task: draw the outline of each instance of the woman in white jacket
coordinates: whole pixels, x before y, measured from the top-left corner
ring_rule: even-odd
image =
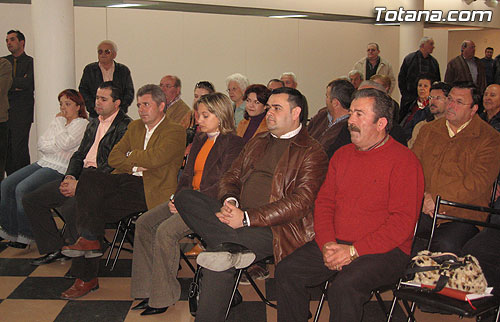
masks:
[[[88,118],[83,97],[78,91],[71,89],[66,89],[59,94],[60,111],[52,122],[47,130],[38,140],[39,161],[18,170],[7,177],[1,182],[0,216],[0,237],[10,241],[7,246],[19,248],[26,248],[33,240],[30,224],[24,213],[22,202],[24,194],[33,191],[42,185],[51,181],[62,179],[69,163],[72,154],[77,150],[82,139],[88,122]]]

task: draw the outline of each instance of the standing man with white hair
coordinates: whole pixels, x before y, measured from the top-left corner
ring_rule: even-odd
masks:
[[[118,63],[114,61],[117,54],[117,46],[112,40],[104,40],[97,46],[98,62],[88,64],[84,69],[79,88],[80,93],[83,95],[87,109],[91,118],[95,118],[98,116],[94,109],[97,89],[103,82],[112,81],[115,86],[121,90],[122,98],[120,108],[126,114],[128,109],[134,98],[134,87],[129,68],[123,64]]]
[[[438,61],[431,55],[434,49],[434,40],[429,37],[423,37],[419,43],[419,49],[415,52],[408,54],[403,60],[398,77],[398,83],[401,94],[400,115],[399,119],[401,120],[407,113],[410,106],[417,98],[417,84],[419,75],[426,73],[430,75],[435,81],[440,81],[441,79]]]
[[[280,79],[280,80],[284,82],[286,88],[287,87],[288,87],[296,89],[298,85],[296,75],[292,72],[285,72],[281,74]]]
[[[250,85],[247,77],[239,73],[236,73],[231,75],[226,78],[227,91],[230,98],[233,102],[234,111],[235,125],[237,127],[239,123],[244,117],[246,107],[246,103],[243,98],[246,88]]]

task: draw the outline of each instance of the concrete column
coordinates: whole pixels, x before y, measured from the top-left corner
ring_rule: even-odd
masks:
[[[404,22],[400,24],[400,47],[399,53],[400,61],[401,63],[406,55],[417,50],[419,41],[423,36],[424,26],[424,22]],[[400,0],[401,6],[406,10],[424,10],[424,0]]]
[[[36,131],[38,136],[44,133],[50,123],[59,111],[59,103],[56,96],[65,88],[75,88],[75,76],[74,15],[73,0],[31,0],[31,11],[34,40],[35,109]],[[32,162],[37,159],[32,151]]]

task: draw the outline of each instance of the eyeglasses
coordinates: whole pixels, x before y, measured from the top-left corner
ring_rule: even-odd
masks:
[[[460,99],[458,99],[456,100],[449,96],[447,98],[447,103],[450,104],[454,103],[455,104],[465,106],[470,106],[473,104],[471,103],[466,103],[464,102]]]
[[[108,55],[112,53],[112,51],[108,49],[103,50],[101,49],[100,49],[97,51],[99,55],[103,54],[104,52],[107,56]]]

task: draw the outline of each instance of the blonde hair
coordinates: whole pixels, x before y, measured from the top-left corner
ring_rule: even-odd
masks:
[[[216,116],[220,122],[219,126],[219,130],[222,134],[226,134],[230,133],[235,132],[235,125],[233,108],[232,103],[228,96],[224,94],[219,92],[214,92],[216,93],[205,94],[197,101],[195,105],[195,109],[198,109],[199,104],[203,104],[207,107],[208,111]]]

